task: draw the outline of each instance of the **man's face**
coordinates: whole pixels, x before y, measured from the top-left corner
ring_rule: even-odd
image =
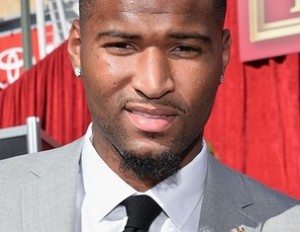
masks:
[[[188,163],[201,149],[201,139],[204,126],[210,114],[219,82],[220,77],[223,73],[228,61],[229,45],[229,33],[223,33],[220,23],[215,21],[214,12],[210,5],[212,0],[176,0],[171,2],[166,0],[96,0],[87,19],[80,22],[80,26],[75,22],[76,29],[71,30],[71,44],[73,66],[82,66],[82,77],[93,122],[94,146],[98,149],[100,154],[108,163],[114,161],[113,155],[116,151],[123,152],[129,151],[142,158],[145,154],[155,157],[167,151],[174,154],[183,155],[183,162]],[[78,37],[77,42],[72,42],[72,33]]]

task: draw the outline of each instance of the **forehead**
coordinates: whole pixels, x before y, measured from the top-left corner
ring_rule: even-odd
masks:
[[[212,17],[212,0],[90,0],[93,4],[87,4],[86,11],[89,11],[87,18],[95,16],[107,18],[108,17],[117,17],[117,14],[121,16],[123,14],[137,14],[141,13],[154,14],[173,14],[184,15],[190,18],[196,18],[200,16],[203,18],[206,14],[207,17]]]
[[[93,4],[88,6],[89,10],[85,16],[81,18],[81,38],[97,38],[96,35],[102,31],[115,30],[120,30],[124,32],[136,33],[150,36],[151,35],[165,35],[172,32],[197,32],[209,37],[218,39],[222,31],[222,27],[215,17],[213,13],[212,0],[90,0]]]
[[[207,3],[205,5],[206,0],[172,0],[174,1],[166,0],[114,0],[110,3],[115,3],[118,8],[134,13],[142,13],[144,12],[156,14],[167,13],[180,13],[178,14],[187,13],[195,13],[202,8],[200,6],[204,7]]]

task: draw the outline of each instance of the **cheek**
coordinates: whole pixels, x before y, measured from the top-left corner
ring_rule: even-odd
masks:
[[[197,64],[195,65],[185,65],[178,69],[174,77],[176,81],[177,93],[184,102],[187,107],[188,112],[185,122],[186,123],[185,127],[188,128],[196,134],[203,130],[204,126],[208,119],[211,112],[215,97],[219,84],[219,80],[217,70],[212,68],[210,65]]]
[[[103,98],[110,98],[127,85],[129,78],[131,74],[129,67],[131,67],[130,62],[123,61],[127,59],[113,58],[110,56],[105,56],[97,54],[93,54],[87,59],[83,63],[83,71],[84,73],[83,78],[87,89],[102,97]]]
[[[186,103],[192,109],[196,109],[201,108],[205,105],[211,105],[211,103],[214,99],[217,89],[219,85],[219,79],[217,71],[209,66],[196,64],[192,65],[184,65],[178,68],[174,73],[174,80],[175,80],[178,93]]]
[[[111,117],[111,115],[117,115],[119,112],[119,100],[124,93],[124,89],[128,86],[131,78],[133,65],[130,59],[126,59],[122,58],[102,55],[94,53],[91,53],[89,57],[82,63],[83,73],[83,80],[91,114],[94,119],[100,120],[106,117]]]

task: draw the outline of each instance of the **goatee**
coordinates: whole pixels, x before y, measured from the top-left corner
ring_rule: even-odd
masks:
[[[121,164],[121,168],[125,171],[131,170],[140,180],[153,180],[160,181],[176,173],[180,168],[181,160],[180,155],[176,154],[166,151],[160,154],[155,154],[155,156],[152,154],[143,154],[143,155],[124,151],[121,155],[122,159]]]

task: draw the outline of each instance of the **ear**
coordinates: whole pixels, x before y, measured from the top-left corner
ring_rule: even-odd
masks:
[[[74,69],[81,66],[80,57],[80,49],[81,45],[80,34],[80,28],[79,21],[80,20],[76,19],[72,22],[72,25],[69,32],[68,47],[68,53],[69,53],[73,69]]]
[[[225,29],[224,31],[223,29],[222,42],[222,51],[223,65],[223,69],[225,72],[226,67],[229,62],[230,58],[231,39],[230,32],[229,30]]]

